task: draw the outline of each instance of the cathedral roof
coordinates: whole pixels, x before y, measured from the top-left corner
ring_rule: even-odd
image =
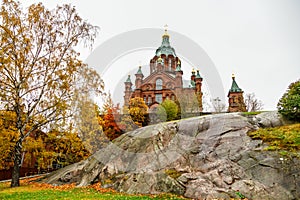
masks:
[[[198,69],[197,72],[196,78],[202,78]]]
[[[232,85],[230,90],[228,91],[231,92],[242,92],[242,89],[240,89],[235,80],[235,77],[233,73],[232,78]]]
[[[139,68],[137,72],[137,74],[142,74],[143,75],[141,68],[141,66],[139,66]]]
[[[130,75],[128,75],[128,77],[126,81],[124,82],[127,83],[131,83]]]
[[[167,56],[170,55],[174,55],[172,56],[176,57],[175,49],[174,48],[170,46],[169,37],[170,39],[169,33],[168,35],[167,30],[165,30],[165,32],[162,37],[162,41],[161,45],[156,51],[156,56],[158,56],[158,57],[162,55],[163,54]]]
[[[175,71],[178,72],[182,71],[181,70],[181,66],[180,63],[181,65],[180,61],[178,61],[177,66]]]

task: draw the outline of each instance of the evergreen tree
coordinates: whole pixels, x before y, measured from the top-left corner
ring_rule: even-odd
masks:
[[[290,84],[287,90],[279,101],[277,106],[279,113],[283,115],[286,119],[292,120],[300,122],[300,80]]]

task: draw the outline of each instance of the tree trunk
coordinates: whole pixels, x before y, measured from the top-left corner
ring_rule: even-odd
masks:
[[[14,153],[14,165],[12,173],[12,178],[11,187],[16,187],[20,186],[19,177],[20,179],[20,171],[21,157],[22,143],[22,139],[18,140],[15,146]]]

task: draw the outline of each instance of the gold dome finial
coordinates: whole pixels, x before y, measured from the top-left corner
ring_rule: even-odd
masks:
[[[193,67],[192,71],[193,75],[195,73],[195,69]]]
[[[179,59],[177,63],[179,66],[181,63]]]
[[[165,30],[164,28],[165,32],[163,35],[163,37],[166,36],[170,37],[169,36],[169,35],[167,31],[168,31],[168,25],[167,24],[164,26]]]
[[[165,26],[164,24],[165,32],[167,32],[168,25],[166,24]]]
[[[233,72],[232,74],[232,78],[234,79],[235,78],[235,74]]]

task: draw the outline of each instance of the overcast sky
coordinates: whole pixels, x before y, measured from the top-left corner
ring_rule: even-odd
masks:
[[[191,1],[159,0],[146,1],[136,0],[109,0],[105,1],[79,0],[22,0],[22,5],[26,7],[33,3],[42,1],[46,7],[53,8],[56,4],[69,3],[75,6],[82,17],[91,23],[100,27],[100,33],[95,44],[95,48],[114,36],[132,30],[144,28],[162,28],[167,23],[170,30],[177,32],[186,36],[202,47],[211,59],[216,67],[222,80],[225,96],[231,85],[231,74],[235,72],[238,85],[247,93],[255,93],[258,99],[262,100],[265,110],[274,110],[279,99],[285,91],[290,83],[300,78],[300,0],[195,0]],[[147,64],[154,53],[145,52],[145,56],[137,55],[137,59],[129,54],[130,59],[125,60],[122,66],[130,65]],[[86,59],[91,52],[82,48],[82,59]],[[105,84],[109,87],[109,80],[105,80]],[[172,45],[172,35],[170,41]]]

